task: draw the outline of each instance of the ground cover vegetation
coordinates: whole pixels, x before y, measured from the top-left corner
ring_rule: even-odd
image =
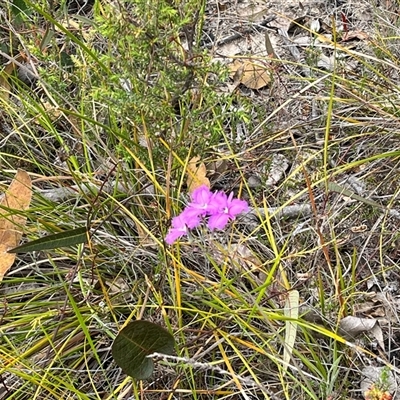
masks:
[[[0,399],[385,399],[396,398],[399,350],[400,169],[399,104],[399,22],[395,2],[360,1],[312,3],[271,2],[262,6],[254,2],[141,0],[5,0],[0,6],[0,190],[5,192],[19,169],[26,171],[32,182],[32,198],[29,208],[18,212],[1,203],[1,222],[14,214],[22,217],[23,242],[87,226],[87,243],[20,253],[0,284]],[[113,359],[111,347],[120,329],[136,319],[156,323],[175,337],[174,354],[152,356],[156,364],[151,377],[140,381],[127,376]],[[212,209],[198,213],[205,195],[212,204],[235,204],[228,217]],[[196,216],[179,220],[185,213],[195,208]]]

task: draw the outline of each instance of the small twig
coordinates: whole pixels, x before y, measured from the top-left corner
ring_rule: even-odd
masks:
[[[257,208],[252,208],[247,215],[252,216],[257,216],[265,217],[266,214],[281,218],[285,217],[292,218],[310,215],[312,212],[311,206],[308,204],[298,204],[296,205],[292,205],[284,207],[269,207],[266,209],[261,207]]]
[[[4,52],[0,51],[0,56],[1,56],[9,60],[9,63],[15,64],[17,66],[28,74],[33,75],[35,79],[40,80],[40,77],[34,65],[31,61],[29,65],[32,67],[32,70],[30,69],[25,65],[20,62],[21,56],[20,54],[15,57],[13,57]]]
[[[214,43],[212,43],[205,45],[206,48],[219,47],[227,44],[239,39],[242,39],[244,36],[253,32],[254,28],[260,28],[265,29],[269,28],[268,25],[271,22],[276,19],[276,16],[271,16],[259,23],[256,23],[250,24],[239,32],[236,33],[220,40]]]
[[[114,181],[110,181],[110,182],[100,185],[89,182],[83,185],[72,185],[68,187],[64,187],[49,189],[38,190],[41,196],[47,200],[58,203],[70,198],[73,198],[80,194],[86,194],[99,192],[101,191],[109,194],[114,192],[116,183]],[[123,193],[127,193],[128,192],[124,186],[119,183],[117,189],[119,191]]]

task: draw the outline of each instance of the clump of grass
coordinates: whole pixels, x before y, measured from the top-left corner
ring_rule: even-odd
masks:
[[[329,73],[310,62],[313,73],[308,79],[297,74],[295,62],[290,64],[296,73],[278,73],[288,92],[279,105],[271,100],[265,106],[239,92],[221,94],[221,87],[229,77],[224,66],[213,62],[211,53],[202,46],[202,33],[206,17],[206,4],[188,0],[175,5],[168,2],[97,2],[83,15],[70,15],[64,7],[48,9],[45,3],[24,1],[26,7],[17,15],[10,2],[0,7],[8,17],[8,31],[1,33],[3,42],[12,43],[6,52],[11,61],[22,51],[26,68],[32,64],[35,80],[25,83],[17,72],[8,77],[2,92],[1,180],[5,187],[17,168],[25,168],[33,179],[35,191],[26,231],[27,239],[88,224],[94,233],[88,245],[20,256],[0,287],[2,293],[0,355],[0,398],[22,398],[157,398],[161,395],[184,398],[308,398],[350,398],[360,389],[353,385],[366,358],[378,361],[369,351],[368,338],[360,339],[359,347],[350,346],[336,331],[341,317],[354,313],[370,278],[382,282],[397,280],[397,220],[393,215],[364,201],[345,198],[329,184],[333,181],[350,191],[349,178],[367,187],[358,195],[372,198],[386,207],[399,208],[397,131],[398,84],[386,71],[399,71],[395,56],[382,61],[372,54],[391,54],[391,40],[378,35],[363,54],[329,42],[333,52],[341,52],[358,67],[350,72],[342,60]],[[193,155],[199,155],[209,168],[213,187],[234,192],[250,201],[254,217],[239,218],[226,231],[210,233],[203,229],[170,248],[163,242],[171,217],[181,212],[187,199],[185,169]],[[128,320],[142,318],[158,323],[170,330],[177,342],[177,356],[160,361],[151,380],[137,383],[124,375],[111,358],[110,346],[121,326]],[[271,188],[249,185],[257,170],[265,183],[273,153],[284,154],[291,163],[283,179]],[[311,95],[325,113],[309,124],[300,124],[295,116]],[[289,293],[295,289],[300,293],[300,317],[293,320],[284,312]],[[295,323],[296,339],[289,362],[285,361],[285,332]],[[288,205],[310,204],[311,214],[281,215]],[[236,138],[236,127],[244,122],[253,130],[249,137]],[[211,166],[222,162],[228,168],[211,174]],[[294,119],[281,129],[282,112]],[[368,228],[359,232],[355,228],[363,225]],[[387,342],[398,340],[388,335]]]

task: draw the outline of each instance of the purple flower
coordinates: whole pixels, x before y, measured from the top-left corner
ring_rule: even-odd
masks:
[[[202,185],[193,191],[191,196],[192,200],[190,204],[189,202],[188,208],[193,211],[190,212],[195,213],[197,209],[197,215],[203,216],[209,213],[209,207],[214,195],[206,185]]]
[[[171,227],[165,239],[166,243],[170,245],[183,236],[187,234],[189,229],[192,229],[200,225],[201,221],[205,216],[209,216],[208,223],[209,229],[224,229],[228,222],[235,219],[237,215],[248,210],[248,202],[234,198],[232,193],[228,196],[223,192],[218,192],[212,193],[207,186],[203,185],[192,192],[191,201],[181,214],[172,219]]]
[[[185,209],[181,214],[173,218],[171,223],[171,227],[165,239],[166,243],[170,245],[174,243],[178,239],[188,233],[188,228],[191,229],[196,227],[200,224],[200,220],[198,216],[193,214],[190,209]]]
[[[233,192],[228,196],[223,192],[218,192],[213,196],[212,203],[209,208],[210,215],[209,219],[208,224],[209,229],[224,229],[228,222],[235,219],[237,215],[248,210],[248,205],[246,201],[237,199],[233,199]]]
[[[188,228],[192,229],[198,226],[201,222],[197,210],[194,209],[190,207],[186,207],[179,216],[184,223],[185,223]]]
[[[165,242],[169,245],[171,245],[178,239],[183,236],[187,234],[187,233],[186,229],[185,231],[173,228],[171,228],[165,238]]]

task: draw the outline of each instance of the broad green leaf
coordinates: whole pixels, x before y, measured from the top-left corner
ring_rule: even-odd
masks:
[[[329,190],[331,190],[335,192],[343,195],[355,200],[362,202],[371,206],[386,210],[386,207],[385,207],[378,203],[370,199],[366,198],[363,197],[345,188],[334,182],[329,182],[328,185]]]
[[[16,253],[38,251],[53,249],[63,247],[67,247],[87,242],[88,233],[88,229],[85,227],[78,228],[47,236],[27,243],[9,250],[8,249],[8,253]]]
[[[20,24],[23,22],[24,18],[25,17],[31,14],[31,10],[28,7],[24,0],[13,0],[11,6],[11,12],[15,19],[14,23]]]
[[[283,358],[284,364],[283,368],[284,372],[287,370],[291,357],[295,341],[297,334],[297,323],[292,320],[294,319],[298,319],[299,307],[299,292],[296,290],[292,290],[287,297],[284,312],[285,316],[291,319],[286,321],[285,332],[285,341]]]
[[[115,361],[122,369],[126,374],[136,379],[146,379],[150,377],[154,368],[153,359],[145,357],[155,352],[169,355],[173,354],[175,342],[173,336],[159,325],[146,321],[138,320],[130,323],[119,332],[112,346],[112,355]]]
[[[71,71],[73,70],[75,65],[71,56],[67,52],[63,51],[61,51],[59,55],[60,59],[60,64],[65,70],[69,70]]]

